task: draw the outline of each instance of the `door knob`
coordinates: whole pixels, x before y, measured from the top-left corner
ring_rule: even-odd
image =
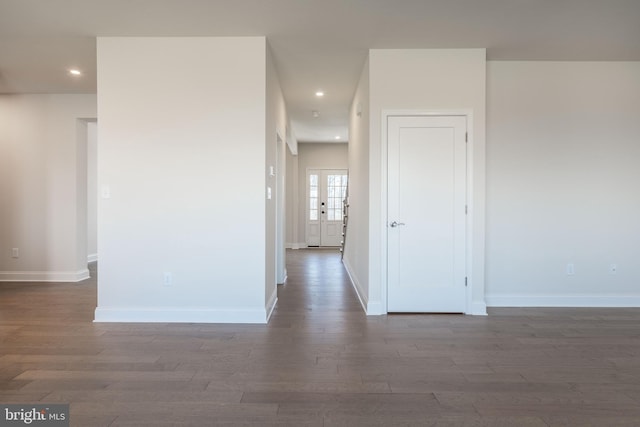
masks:
[[[393,222],[389,224],[391,228],[395,228],[399,226],[404,226],[405,224],[406,223],[402,223],[395,221],[393,221]]]

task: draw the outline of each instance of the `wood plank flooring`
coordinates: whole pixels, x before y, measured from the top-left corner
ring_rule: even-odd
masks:
[[[289,280],[279,288],[279,302],[269,325],[157,324],[92,324],[96,298],[95,270],[92,279],[79,284],[0,283],[0,403],[70,403],[72,426],[514,426],[640,426],[640,309],[492,309],[488,318],[457,315],[402,315],[366,317],[358,303],[336,251],[320,250],[287,251]]]

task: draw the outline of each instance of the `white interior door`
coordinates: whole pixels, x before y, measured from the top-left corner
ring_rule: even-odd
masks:
[[[466,116],[408,116],[404,117],[389,117],[388,124],[388,306],[388,312],[466,312],[466,229],[465,225],[466,205]]]
[[[343,205],[343,201],[346,195],[347,179],[348,179],[347,170],[327,170],[316,169],[307,171],[307,225],[306,229],[307,245],[311,246],[336,247],[341,245],[342,237]]]

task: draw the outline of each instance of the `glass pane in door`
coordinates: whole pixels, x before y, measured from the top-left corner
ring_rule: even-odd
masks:
[[[309,177],[309,220],[315,221],[318,220],[318,175],[312,174]]]
[[[343,217],[343,201],[346,196],[347,180],[347,175],[327,175],[327,198],[328,196],[327,220],[332,221],[342,221]]]

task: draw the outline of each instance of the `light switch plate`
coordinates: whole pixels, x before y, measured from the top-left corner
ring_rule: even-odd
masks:
[[[110,187],[107,185],[103,185],[101,189],[101,197],[104,199],[109,199],[111,195],[110,191]]]

